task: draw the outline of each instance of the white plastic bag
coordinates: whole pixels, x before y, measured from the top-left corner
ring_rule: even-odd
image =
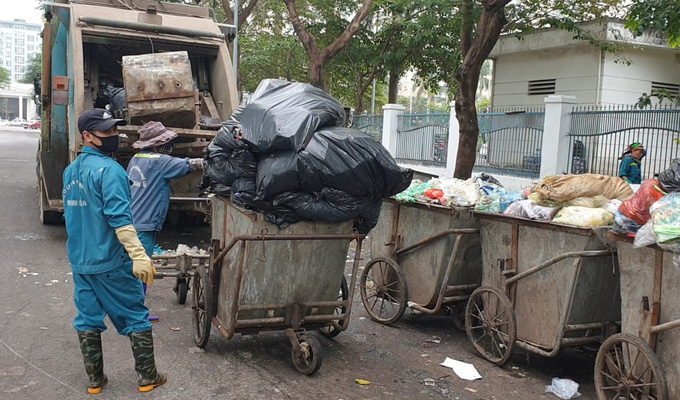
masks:
[[[579,384],[570,379],[552,378],[552,385],[546,386],[545,393],[551,393],[564,400],[574,399],[580,397],[581,395],[578,391]]]
[[[635,236],[634,243],[633,242],[635,248],[645,247],[656,243],[657,239],[656,235],[653,229],[653,222],[650,220],[637,231]]]

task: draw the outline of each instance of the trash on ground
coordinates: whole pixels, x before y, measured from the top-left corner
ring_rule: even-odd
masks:
[[[439,365],[446,367],[451,368],[458,377],[465,380],[471,380],[481,379],[482,377],[478,372],[474,366],[474,365],[456,360],[447,357],[444,362]]]
[[[426,340],[426,342],[429,342],[439,344],[441,342],[441,338],[435,336],[431,338]]]
[[[372,382],[365,380],[361,379],[357,379],[355,380],[358,384],[363,385],[370,385],[371,383]]]
[[[563,400],[574,399],[580,397],[581,395],[578,391],[579,384],[570,379],[553,378],[551,386],[546,386],[545,393],[551,393]]]
[[[479,391],[477,390],[472,388],[466,387],[463,389],[472,393],[476,393]]]
[[[424,378],[422,382],[427,386],[435,386],[436,383],[434,379],[428,378]]]
[[[182,329],[179,327],[172,327],[171,325],[170,330],[175,331],[179,331]]]

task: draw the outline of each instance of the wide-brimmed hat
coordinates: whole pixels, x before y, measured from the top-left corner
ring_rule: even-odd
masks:
[[[141,127],[138,132],[139,134],[139,140],[133,143],[132,147],[136,149],[145,149],[162,145],[168,143],[178,136],[177,133],[167,129],[161,122],[151,121]]]

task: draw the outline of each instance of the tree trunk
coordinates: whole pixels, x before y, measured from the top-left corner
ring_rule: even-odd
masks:
[[[321,57],[318,54],[314,57],[310,57],[310,84],[325,91],[326,91],[324,73],[324,64]]]
[[[463,9],[461,35],[461,51],[463,55],[463,62],[456,79],[459,83],[455,103],[456,117],[459,123],[459,142],[454,177],[461,179],[466,179],[470,177],[476,160],[476,151],[479,131],[475,99],[480,73],[484,62],[497,42],[503,27],[507,22],[504,12],[504,7],[512,0],[482,0],[482,6],[483,10],[478,20],[474,21],[473,0],[463,0]]]
[[[389,72],[389,80],[388,99],[388,103],[393,104],[398,104],[398,87],[400,75],[399,71],[394,69]]]

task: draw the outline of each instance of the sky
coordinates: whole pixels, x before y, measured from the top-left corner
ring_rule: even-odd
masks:
[[[0,16],[0,21],[12,21],[15,19],[23,19],[31,23],[41,23],[42,11],[36,8],[39,4],[37,0],[0,0],[0,8],[3,12]]]

